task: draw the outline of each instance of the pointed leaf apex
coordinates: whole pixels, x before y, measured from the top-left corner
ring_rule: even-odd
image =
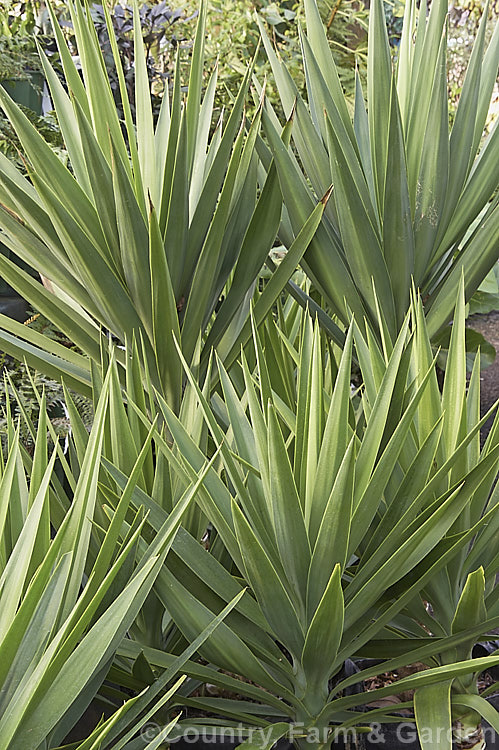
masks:
[[[262,85],[259,103],[259,109],[263,109],[264,104],[266,96],[266,94],[267,76],[265,74]]]
[[[334,185],[331,185],[322,198],[321,201],[324,207],[326,206],[332,193],[334,189]]]
[[[294,119],[296,111],[297,105],[297,97],[295,97],[291,111],[287,120],[287,123],[292,123]]]

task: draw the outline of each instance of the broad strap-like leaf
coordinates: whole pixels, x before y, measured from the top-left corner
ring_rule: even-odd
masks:
[[[375,0],[371,4],[369,19],[368,50],[368,87],[367,92],[369,127],[375,183],[379,212],[383,214],[388,145],[387,135],[389,131],[390,113],[390,99],[392,72],[391,58],[382,0]],[[383,294],[379,288],[378,293]]]
[[[451,728],[452,724],[450,691],[452,682],[448,681],[441,684],[431,685],[415,690],[414,701],[415,715],[419,738],[423,750],[452,750]]]
[[[337,564],[343,572],[347,561],[352,513],[352,505],[354,481],[354,471],[355,443],[353,437],[342,461],[339,467],[326,505],[323,514],[312,556],[309,573],[307,593],[307,611],[309,618],[315,610],[324,593],[330,572]]]
[[[314,612],[306,633],[305,642],[301,658],[308,690],[319,693],[320,698],[324,699],[324,692],[327,696],[329,677],[334,670],[335,662],[343,631],[343,611],[344,606],[341,579],[341,568],[338,563],[334,568],[323,595]]]
[[[274,409],[269,405],[268,414],[268,454],[270,481],[270,505],[273,511],[273,521],[278,549],[287,577],[295,592],[294,601],[297,611],[304,610],[305,606],[308,573],[310,562],[310,550],[304,517],[285,444]]]
[[[233,510],[234,522],[237,538],[241,548],[244,566],[247,578],[267,619],[272,630],[277,637],[290,652],[299,658],[304,644],[304,638],[303,627],[298,618],[297,611],[286,591],[276,571],[252,530],[240,509],[233,503]]]
[[[414,272],[414,258],[415,252],[411,210],[408,188],[403,132],[394,75],[392,81],[385,189],[383,204],[384,208],[383,231],[383,250],[386,263],[390,273],[398,327],[402,323],[409,305],[411,278]]]

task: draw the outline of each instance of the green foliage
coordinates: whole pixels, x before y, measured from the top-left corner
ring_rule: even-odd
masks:
[[[195,27],[191,22],[197,16],[197,12],[189,15],[182,9],[174,10],[164,4],[153,2],[141,2],[139,10],[140,28],[143,39],[149,85],[154,116],[158,117],[165,86],[172,91],[175,68],[176,49],[185,47],[192,48],[192,38],[195,33]],[[111,18],[114,35],[133,115],[135,113],[135,69],[133,4],[116,3],[112,9]],[[114,97],[121,119],[124,115],[120,98],[120,86],[103,6],[97,3],[91,3],[91,13]],[[65,27],[66,36],[70,45],[77,51],[77,41],[73,34],[69,33],[72,25],[69,21]]]
[[[19,0],[3,0],[2,5],[0,19],[2,34],[5,37],[22,37],[26,38],[33,34],[37,29],[37,21],[41,8],[42,3],[32,0],[25,2],[19,2]]]
[[[70,433],[72,426],[65,410],[65,394],[61,383],[51,380],[42,374],[10,359],[4,353],[0,358],[0,366],[7,379],[0,400],[1,415],[0,420],[0,435],[4,452],[6,451],[11,418],[17,423],[19,418],[20,441],[28,453],[32,455],[35,445],[35,436],[28,424],[38,425],[40,414],[39,392],[45,391],[45,403],[47,414],[57,439],[64,441]],[[86,429],[90,431],[94,418],[94,411],[92,401],[77,393],[72,392],[71,396],[76,409]],[[9,411],[7,412],[7,399],[9,403]],[[50,438],[49,445],[54,444]]]
[[[222,670],[215,684],[240,694],[241,702],[194,695],[186,703],[198,711],[227,716],[227,721],[262,726],[261,716],[272,717],[271,723],[303,722],[303,733],[351,727],[369,722],[372,713],[355,713],[367,696],[342,692],[366,678],[421,660],[431,668],[369,693],[368,702],[408,689],[421,696],[423,687],[451,683],[455,714],[476,683],[476,674],[499,659],[469,660],[469,645],[499,622],[495,589],[495,551],[489,541],[497,534],[499,519],[491,493],[499,465],[499,416],[482,451],[479,446],[479,387],[479,362],[467,389],[464,341],[464,295],[461,287],[443,391],[439,390],[421,303],[416,299],[394,346],[380,347],[352,321],[343,352],[338,358],[315,323],[290,300],[260,326],[253,326],[254,344],[230,377],[218,359],[220,390],[211,403],[188,371],[192,409],[197,403],[217,451],[196,497],[201,512],[212,521],[208,551],[183,535],[154,585],[156,594],[189,642],[242,586],[249,586],[255,598],[242,599],[235,612],[199,651],[203,659]],[[174,446],[153,437],[169,466],[169,480],[193,481],[206,462],[195,432],[160,399],[159,405]],[[484,565],[483,603],[470,619],[464,614],[470,577]],[[344,660],[357,654],[387,660],[344,680],[338,677]],[[140,495],[153,527],[159,529],[166,505],[149,493]],[[351,393],[350,376],[353,350],[358,359],[364,383],[361,394]],[[106,461],[109,472],[122,488],[127,474]],[[455,599],[447,601],[443,583],[451,577]],[[372,718],[391,720],[386,710],[376,709]],[[425,712],[425,702],[418,700],[418,720]],[[438,722],[452,718],[439,709]],[[431,617],[425,609],[424,601],[435,607]],[[179,732],[193,720],[179,722]],[[210,666],[204,679],[214,679]],[[159,661],[158,648],[149,651]]]
[[[463,270],[468,300],[498,259],[499,213],[497,203],[497,127],[490,135],[477,156],[496,79],[499,57],[499,27],[485,49],[486,12],[483,16],[454,123],[449,134],[446,70],[446,0],[433,1],[428,20],[420,17],[415,2],[407,3],[402,39],[395,70],[392,61],[381,0],[372,3],[370,13],[367,108],[360,80],[357,85],[354,117],[352,121],[315,2],[306,0],[307,35],[303,37],[304,66],[308,72],[306,103],[262,30],[263,38],[299,159],[283,146],[275,114],[267,105],[262,120],[277,166],[289,222],[281,224],[280,237],[286,246],[310,205],[333,184],[333,197],[302,264],[334,313],[346,324],[351,310],[359,320],[365,317],[377,337],[382,336],[377,319],[379,302],[385,335],[394,340],[407,312],[412,281],[421,290],[431,336],[435,335],[450,319]]]
[[[37,53],[35,40],[44,41],[42,30],[43,3],[32,0],[25,2],[19,2],[15,0],[3,0],[0,10],[0,81],[8,79],[23,80],[30,80],[30,74],[34,71],[41,71],[40,59]]]
[[[450,104],[453,109],[456,105],[461,92],[468,61],[472,51],[473,44],[479,28],[480,21],[484,7],[483,3],[475,0],[454,0],[450,2],[449,15],[449,47],[448,56]],[[490,24],[487,36],[489,40],[493,28],[499,17],[499,4],[495,0],[489,3],[488,11]]]
[[[131,749],[141,736],[141,729],[153,716],[165,729],[143,748],[154,750],[175,724],[167,718],[183,679],[172,685],[172,680],[241,598],[236,596],[218,617],[210,620],[200,637],[162,666],[153,669],[142,652],[142,642],[135,640],[145,608],[154,616],[150,591],[202,479],[187,487],[154,540],[145,546],[140,538],[145,529],[144,509],[130,505],[152,446],[147,432],[131,466],[122,492],[100,469],[114,413],[122,406],[121,392],[114,387],[117,378],[116,363],[113,358],[100,379],[94,381],[96,401],[95,417],[90,434],[86,431],[68,392],[65,397],[72,410],[72,431],[66,456],[58,442],[46,408],[46,395],[33,386],[39,405],[39,422],[36,431],[29,413],[22,411],[20,419],[34,435],[35,446],[31,456],[20,443],[20,429],[8,412],[8,447],[6,460],[0,459],[0,747],[4,750],[33,750],[58,748],[92,700],[105,707],[108,718],[78,744],[80,750]],[[121,434],[121,449],[133,449]]]
[[[470,300],[469,307],[469,316],[477,313],[484,314],[495,310],[499,310],[499,263],[496,263]]]
[[[277,3],[258,2],[255,7],[244,0],[230,0],[226,3],[215,0],[211,3],[207,21],[206,55],[212,65],[218,60],[220,84],[216,96],[216,109],[219,113],[222,108],[228,106],[237,94],[241,78],[248,66],[255,60],[255,74],[262,79],[270,74],[270,69],[262,49],[257,54],[260,44],[260,34],[255,18],[255,10],[261,13],[267,28],[272,35],[280,53],[290,66],[300,82],[301,87],[304,83],[303,74],[300,65],[297,26],[299,16],[291,3],[277,6]],[[278,107],[278,98],[273,82],[269,79],[267,93],[273,103]]]
[[[121,537],[120,523],[110,523],[97,550],[91,533],[96,506],[98,470],[104,435],[103,428],[109,401],[109,375],[105,381],[79,477],[71,477],[73,493],[71,505],[54,474],[55,461],[60,450],[55,446],[49,459],[44,396],[33,458],[26,458],[13,422],[9,423],[8,457],[2,468],[0,487],[0,738],[0,746],[6,750],[35,750],[41,746],[52,748],[59,745],[100,688],[119,645],[127,633],[148,593],[175,534],[178,522],[173,521],[155,550],[148,551],[139,562],[135,544],[141,528],[140,522],[128,536]],[[110,726],[102,727],[102,740],[116,722],[124,729],[133,725],[127,712],[136,701],[132,701],[117,714]],[[128,490],[122,495],[120,508],[125,509],[134,485],[132,478]],[[128,567],[128,582],[116,589],[117,576]],[[101,604],[113,591],[114,599],[105,610]]]
[[[179,65],[171,101],[164,96],[159,119],[154,122],[142,36],[135,34],[135,120],[115,46],[125,125],[119,120],[92,20],[79,5],[70,5],[87,88],[85,88],[56,22],[54,27],[71,99],[65,91],[43,53],[42,59],[71,166],[70,172],[6,93],[0,90],[0,100],[22,144],[30,166],[30,183],[6,158],[0,158],[0,222],[7,246],[49,280],[54,295],[30,279],[6,258],[0,258],[0,270],[9,283],[67,335],[92,361],[99,361],[102,341],[101,325],[121,342],[136,340],[144,352],[149,378],[175,408],[179,407],[182,390],[182,369],[173,347],[173,335],[181,341],[183,354],[192,363],[200,336],[210,331],[208,340],[202,340],[202,364],[205,368],[212,345],[233,354],[250,336],[248,313],[255,282],[273,244],[281,215],[281,197],[275,170],[261,176],[255,146],[259,134],[261,111],[259,107],[247,134],[241,129],[245,96],[251,75],[249,70],[228,118],[210,133],[217,74],[214,70],[203,96],[205,6],[201,9],[191,65],[187,98],[182,93]],[[67,385],[88,395],[90,387],[90,361],[4,319],[3,349],[52,377],[65,377]],[[273,304],[308,246],[326,205],[318,200],[289,251],[289,258],[274,275]],[[25,347],[28,340],[38,348]]]
[[[353,111],[355,88],[356,70],[363,82],[366,78],[368,13],[364,3],[353,0],[319,0],[318,7],[326,32],[338,73],[339,78],[346,97]],[[304,6],[302,6],[303,21],[302,26],[306,25]],[[389,13],[389,7],[385,7],[386,12]]]
[[[60,438],[66,437],[70,429],[69,421],[65,418],[62,407],[64,396],[62,387],[59,383],[50,380],[39,373],[29,370],[18,363],[8,361],[4,354],[0,360],[0,366],[7,377],[0,402],[3,415],[0,419],[0,433],[4,452],[6,448],[11,418],[15,421],[21,416],[25,414],[34,425],[38,424],[39,418],[39,404],[35,394],[45,389],[46,395],[46,407],[56,434]],[[33,453],[35,442],[25,420],[20,419],[20,441],[29,453]],[[84,410],[86,422],[90,429],[93,419],[93,410]],[[7,398],[10,403],[9,411],[11,416],[7,417],[6,404]],[[79,404],[84,405],[83,396]]]
[[[65,394],[62,384],[2,353],[0,357],[0,368],[2,372],[4,383],[0,404],[2,415],[0,419],[0,434],[4,451],[6,452],[11,421],[19,424],[19,437],[22,445],[32,456],[36,439],[34,427],[38,425],[40,417],[41,391],[45,393],[44,406],[54,431],[54,439],[65,441],[70,433],[71,425],[65,406]],[[68,339],[45,318],[38,313],[34,313],[24,324],[65,348],[75,350],[74,344]],[[94,411],[92,401],[78,393],[72,392],[71,397],[86,430],[90,432],[94,417]],[[49,445],[53,448],[53,439],[49,436]]]
[[[281,113],[281,105],[268,60],[260,44],[260,33],[255,18],[255,11],[259,14],[279,56],[283,60],[301,92],[305,91],[305,77],[301,59],[299,31],[305,20],[302,3],[289,2],[278,3],[261,0],[252,5],[245,0],[230,0],[224,3],[213,0],[208,14],[206,47],[208,61],[219,61],[220,85],[216,100],[218,108],[225,106],[234,98],[241,78],[246,67],[256,55],[255,74],[261,80],[267,77],[266,96],[277,111]],[[362,5],[351,0],[343,0],[339,3],[323,0],[319,7],[325,23],[332,19],[327,32],[343,86],[349,97],[353,99],[355,84],[355,66],[365,73],[366,41],[365,31],[367,14]]]
[[[32,41],[29,37],[14,38],[9,36],[0,36],[0,82],[8,79],[25,80],[30,80],[30,71],[36,70],[40,71],[40,62]]]
[[[44,55],[42,59],[68,155],[67,164],[3,91],[0,100],[25,154],[27,171],[0,155],[0,220],[7,246],[43,274],[44,287],[3,258],[0,270],[46,317],[26,326],[2,318],[1,346],[36,370],[13,374],[5,392],[5,455],[0,482],[0,710],[0,750],[56,748],[92,698],[106,702],[116,713],[80,745],[80,750],[133,749],[140,726],[152,716],[166,730],[148,746],[153,750],[173,728],[172,710],[185,704],[197,717],[180,719],[176,733],[199,723],[271,727],[273,742],[294,722],[304,722],[297,747],[308,747],[308,729],[331,731],[395,718],[386,707],[359,713],[358,707],[402,690],[416,691],[407,704],[420,728],[477,728],[481,715],[498,725],[498,714],[477,695],[477,675],[499,657],[470,660],[473,643],[499,624],[497,571],[499,416],[481,447],[480,355],[466,363],[465,301],[497,260],[496,129],[476,158],[497,67],[497,35],[484,53],[485,27],[482,23],[449,139],[442,0],[433,0],[430,19],[417,21],[416,3],[408,4],[395,75],[382,0],[371,2],[366,109],[359,75],[352,109],[345,69],[364,56],[361,10],[352,27],[347,0],[322,6],[306,0],[307,37],[297,32],[301,9],[267,4],[260,6],[266,48],[238,86],[232,74],[256,52],[258,26],[246,6],[234,0],[234,17],[207,21],[202,5],[187,77],[180,58],[157,117],[139,11],[125,18],[121,49],[103,8],[110,46],[103,57],[94,22],[79,3],[69,5],[85,88],[59,27],[54,24],[67,92]],[[373,676],[421,660],[429,669],[363,695],[348,690]],[[280,99],[256,97],[252,120],[244,131],[244,103],[254,71],[254,86],[272,69]],[[439,389],[432,346],[439,329],[446,331],[444,384]],[[340,675],[346,658],[369,656],[382,662],[350,677]],[[206,78],[204,50],[221,53],[218,75],[226,90],[217,95],[217,72]],[[53,408],[64,400],[65,450],[59,444]],[[205,695],[202,684],[215,685],[242,700]],[[124,48],[133,54],[134,76],[120,66]],[[301,261],[311,280],[299,286],[295,269]],[[179,668],[188,676],[181,685],[169,686]],[[211,124],[223,105],[230,110],[213,130]],[[240,17],[244,50],[234,43]],[[397,36],[397,6],[388,21]],[[290,117],[282,130],[276,111]],[[285,247],[271,251],[277,234]],[[360,387],[351,387],[354,366]]]
[[[38,132],[50,146],[63,162],[67,162],[67,154],[59,127],[57,122],[52,114],[48,114],[40,116],[29,109],[21,105],[21,110]],[[0,150],[21,172],[26,173],[26,162],[21,143],[14,129],[8,119],[4,117],[0,117]]]

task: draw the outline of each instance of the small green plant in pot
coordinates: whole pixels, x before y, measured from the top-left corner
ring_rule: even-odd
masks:
[[[415,0],[406,2],[403,31],[395,63],[391,58],[382,0],[374,0],[370,5],[367,99],[358,80],[352,121],[315,1],[305,0],[307,32],[302,34],[302,54],[307,83],[307,102],[301,96],[283,62],[279,60],[261,24],[263,42],[268,55],[286,116],[292,120],[292,137],[297,156],[279,140],[279,122],[268,105],[262,121],[276,162],[289,220],[279,229],[283,244],[288,244],[318,195],[333,184],[333,194],[320,226],[301,264],[336,315],[346,324],[351,310],[359,321],[366,318],[376,336],[381,336],[377,305],[381,308],[382,332],[394,341],[409,309],[412,279],[421,293],[429,332],[432,339],[451,318],[463,269],[467,301],[499,258],[499,219],[497,188],[499,134],[497,123],[482,145],[482,135],[497,74],[499,59],[499,27],[485,50],[488,2],[485,6],[453,123],[449,131],[446,55],[447,0],[434,0],[427,18],[426,2],[418,9]]]
[[[227,555],[219,561],[200,545],[184,545],[190,556],[167,559],[154,590],[187,640],[193,639],[208,619],[244,585],[251,591],[199,652],[209,663],[238,676],[242,696],[250,696],[246,680],[264,690],[250,689],[253,702],[190,696],[188,705],[250,726],[272,727],[272,741],[292,728],[297,745],[328,745],[336,732],[364,726],[374,719],[394,720],[387,708],[358,713],[355,708],[394,693],[448,683],[498,662],[499,657],[473,661],[459,656],[450,663],[439,666],[438,654],[478,638],[499,622],[498,616],[472,622],[462,631],[421,639],[395,641],[394,657],[373,668],[374,675],[422,660],[431,668],[365,695],[343,695],[344,687],[363,680],[365,672],[342,681],[338,676],[346,659],[358,654],[376,656],[398,619],[445,565],[450,565],[495,515],[493,508],[457,534],[455,528],[478,492],[486,493],[497,472],[499,449],[497,442],[463,472],[461,464],[469,442],[478,432],[480,422],[463,442],[451,449],[447,461],[436,469],[433,461],[442,430],[447,430],[443,406],[436,417],[424,408],[435,363],[423,364],[408,317],[393,348],[383,354],[352,322],[331,393],[324,389],[323,369],[326,353],[318,326],[308,317],[303,325],[299,350],[288,348],[296,364],[299,394],[296,409],[292,409],[271,389],[264,344],[255,331],[255,372],[242,357],[243,391],[218,362],[223,399],[214,399],[214,410],[198,388],[199,403],[222,461],[218,472],[210,467],[196,500],[213,525],[210,544],[222,542]],[[173,470],[186,479],[196,477],[204,464],[203,454],[162,398],[158,401],[176,449],[157,443]],[[361,402],[351,391],[350,380],[353,340],[366,383]],[[373,552],[366,554],[377,526],[387,515],[387,523],[398,513],[397,520],[378,540]],[[424,441],[415,443],[416,416],[427,416],[432,428]],[[141,495],[152,520],[161,514],[154,499]],[[466,385],[454,372],[455,392],[464,397]],[[421,382],[415,382],[410,363],[417,363]]]

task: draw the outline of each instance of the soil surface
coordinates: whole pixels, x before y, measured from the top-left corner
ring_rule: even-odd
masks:
[[[478,314],[470,317],[467,321],[467,326],[475,330],[484,336],[484,338],[492,344],[496,350],[496,360],[487,368],[481,371],[481,410],[482,416],[499,398],[499,311],[494,311],[485,315]],[[488,421],[482,431],[482,438],[488,434],[492,420]]]

